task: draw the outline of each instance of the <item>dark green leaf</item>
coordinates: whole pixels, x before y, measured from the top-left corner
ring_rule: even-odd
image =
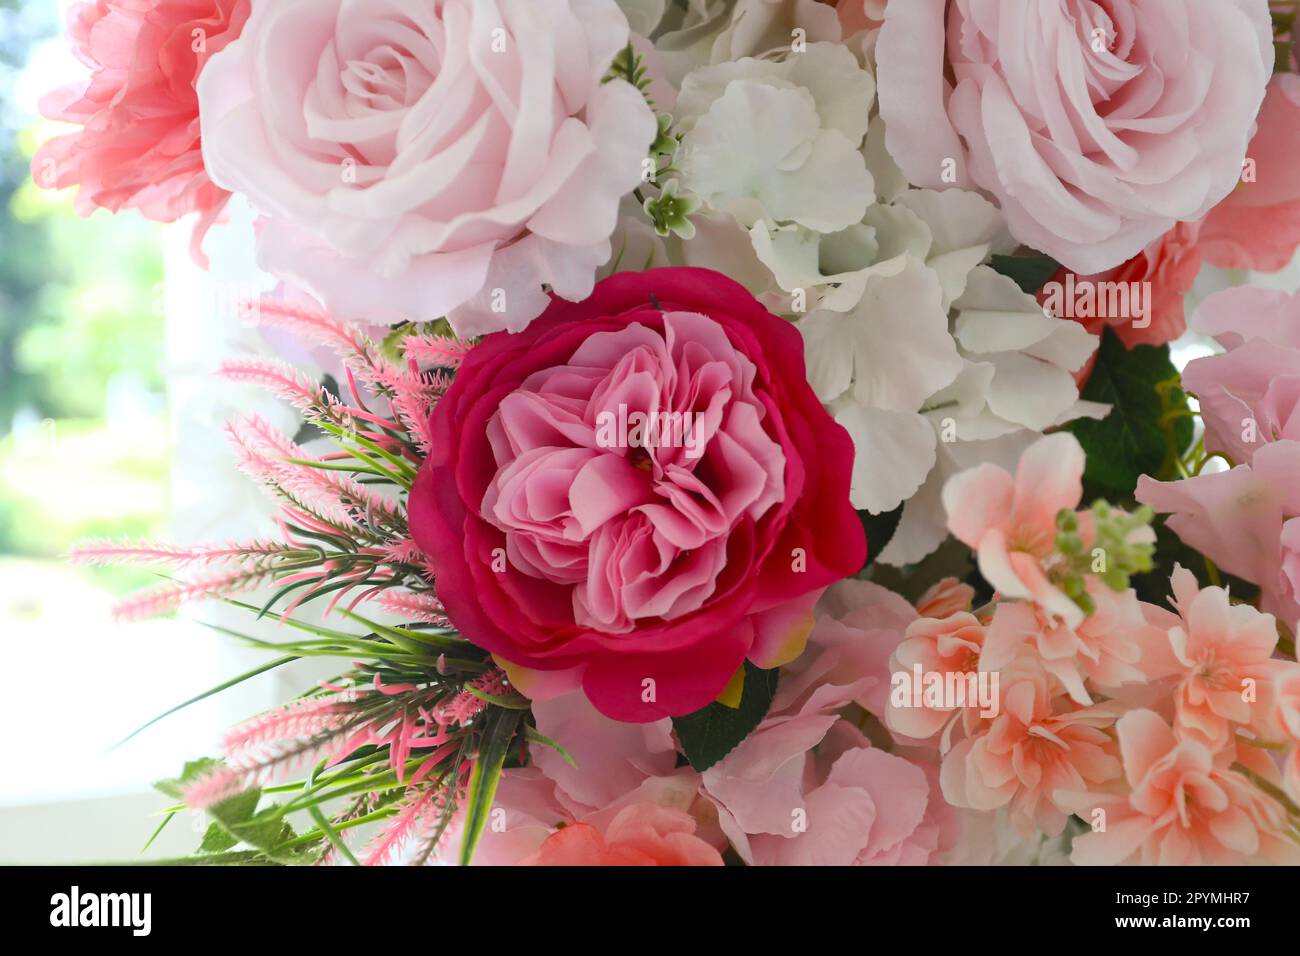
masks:
[[[876,514],[863,510],[857,512],[866,533],[868,557],[864,568],[870,566],[891,540],[900,522],[904,506],[901,504],[892,511]]]
[[[1156,386],[1178,376],[1169,358],[1168,347],[1139,346],[1129,351],[1112,331],[1105,331],[1094,369],[1080,397],[1112,405],[1109,415],[1101,421],[1081,419],[1066,426],[1079,440],[1087,455],[1085,478],[1090,486],[1104,491],[1112,501],[1131,498],[1140,474],[1160,477],[1169,454],[1169,443],[1160,419],[1166,410]],[[1186,417],[1175,420],[1174,433],[1179,453],[1192,441],[1192,421]],[[1176,389],[1170,394],[1171,407],[1186,408],[1186,397]]]
[[[673,726],[690,765],[697,771],[703,771],[730,753],[766,717],[776,690],[778,673],[776,669],[762,670],[746,660],[743,692],[739,707],[734,708],[715,702],[700,710],[685,716],[673,718]]]
[[[1012,279],[1025,292],[1032,295],[1038,293],[1059,268],[1059,263],[1047,256],[1038,254],[1023,256],[995,255],[991,258],[991,265],[994,270]]]

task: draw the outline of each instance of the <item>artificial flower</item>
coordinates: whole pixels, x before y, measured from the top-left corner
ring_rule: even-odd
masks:
[[[1167,525],[1185,543],[1205,555],[1223,570],[1262,587],[1262,608],[1277,616],[1294,634],[1300,625],[1300,590],[1295,586],[1300,579],[1300,524],[1293,524],[1300,516],[1300,441],[1285,440],[1264,444],[1247,463],[1222,472],[1208,473],[1176,481],[1160,482],[1143,475],[1137,484],[1136,499],[1162,513],[1168,513]]]
[[[68,11],[68,27],[79,57],[93,69],[88,83],[49,94],[41,101],[41,111],[48,118],[82,126],[80,131],[48,140],[32,160],[33,179],[43,187],[80,186],[76,207],[83,216],[100,207],[115,211],[133,207],[150,219],[168,223],[194,211],[200,216],[191,247],[200,263],[202,237],[224,209],[230,194],[210,179],[201,155],[200,116],[196,82],[210,60],[237,38],[249,17],[251,0],[97,0],[73,4]]]
[[[832,44],[814,44],[809,50],[777,60],[747,58],[695,70],[684,79],[673,116],[683,139],[679,162],[683,184],[712,209],[730,214],[747,228],[760,221],[797,224],[822,232],[834,232],[860,221],[873,197],[871,178],[860,149],[875,91],[874,81],[846,48]]]
[[[1106,6],[1081,0],[1009,7],[972,0],[918,0],[888,4],[876,48],[882,115],[888,125],[888,149],[916,186],[984,188],[998,200],[1014,236],[1080,274],[1096,274],[1128,260],[1179,221],[1198,220],[1235,188],[1275,58],[1267,0],[1193,0],[1177,5],[1118,0]]]
[[[1247,151],[1245,168],[1237,188],[1207,214],[1200,227],[1199,248],[1208,262],[1220,268],[1277,272],[1291,261],[1300,242],[1300,187],[1292,171],[1296,152],[1300,147],[1300,77],[1292,73],[1275,73],[1257,117],[1257,130]]]
[[[723,861],[717,850],[695,835],[695,821],[683,811],[647,802],[625,807],[602,831],[591,824],[579,823],[559,829],[545,840],[534,855],[524,860],[520,865],[533,866],[723,866]]]
[[[1085,819],[1104,823],[1074,840],[1072,860],[1079,865],[1113,865],[1129,863],[1148,865],[1217,865],[1251,863],[1295,864],[1300,861],[1300,847],[1286,835],[1286,816],[1281,806],[1254,786],[1245,776],[1216,763],[1212,751],[1196,739],[1178,738],[1168,724],[1151,710],[1136,710],[1121,717],[1115,724],[1129,793],[1121,795],[1103,792],[1074,795],[1074,804]]]
[[[602,82],[616,53],[630,40],[627,21],[613,0],[477,3],[470,0],[386,0],[258,1],[240,39],[212,59],[199,84],[205,162],[214,180],[246,195],[265,217],[258,234],[258,262],[269,272],[298,282],[340,318],[387,322],[447,319],[461,336],[522,329],[547,306],[546,290],[576,301],[589,295],[597,266],[609,259],[620,199],[641,181],[643,159],[656,134],[655,118],[639,90],[625,82]]]
[[[613,275],[579,307],[559,300],[523,334],[489,336],[471,352],[432,417],[435,450],[423,465],[410,499],[412,532],[437,569],[441,598],[459,629],[510,665],[517,685],[530,696],[545,695],[530,673],[581,685],[598,709],[621,720],[648,721],[698,710],[720,694],[746,658],[765,668],[797,657],[811,626],[811,604],[828,584],[859,569],[866,558],[863,532],[847,501],[851,446],[806,385],[798,333],[756,303],[741,287],[715,272],[679,268]],[[649,419],[677,416],[686,431],[603,437],[605,425],[628,419],[632,410]]]
[[[1206,450],[1224,455],[1234,464],[1250,464],[1260,446],[1280,440],[1300,440],[1300,296],[1272,290],[1243,287],[1215,293],[1204,300],[1193,317],[1193,327],[1200,333],[1214,337],[1228,351],[1224,354],[1195,359],[1184,370],[1182,382],[1197,398],[1205,429]]]

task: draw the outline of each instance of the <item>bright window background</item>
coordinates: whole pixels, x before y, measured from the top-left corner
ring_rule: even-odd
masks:
[[[6,678],[0,717],[0,862],[134,861],[166,801],[150,783],[177,774],[185,760],[214,753],[223,729],[297,692],[312,675],[269,675],[168,718],[115,750],[112,746],[136,728],[179,702],[266,661],[200,623],[199,618],[250,632],[239,612],[207,607],[194,616],[132,624],[114,623],[109,610],[118,598],[160,579],[146,572],[70,567],[60,556],[84,537],[153,537],[185,542],[228,539],[266,530],[262,498],[234,469],[219,425],[237,411],[257,411],[292,432],[293,418],[274,403],[219,382],[211,374],[222,357],[265,350],[265,344],[237,321],[237,302],[267,284],[251,263],[251,216],[245,207],[234,207],[231,223],[210,235],[211,274],[198,271],[188,256],[188,225],[160,228],[133,214],[76,216],[72,192],[41,192],[31,181],[27,166],[38,143],[61,130],[36,115],[38,96],[86,75],[59,34],[68,0],[0,0],[0,424],[0,671]],[[198,820],[174,819],[148,856],[188,854],[197,845]]]

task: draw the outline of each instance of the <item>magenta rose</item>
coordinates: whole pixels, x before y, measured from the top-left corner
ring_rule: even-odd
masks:
[[[893,0],[877,43],[880,113],[886,123],[889,151],[912,182],[922,186],[980,188],[997,198],[1014,235],[1079,274],[1098,274],[1130,259],[1179,221],[1198,220],[1236,187],[1275,56],[1267,0],[1046,0],[1042,2],[991,2],[987,0]]]
[[[720,696],[746,658],[767,669],[797,657],[812,626],[812,605],[825,586],[859,570],[867,556],[863,528],[848,501],[852,440],[826,413],[806,382],[801,338],[792,326],[768,312],[738,284],[708,269],[673,268],[612,275],[579,305],[558,299],[521,334],[491,334],[473,349],[431,418],[435,451],[422,467],[408,502],[412,533],[435,567],[439,597],[462,634],[498,657],[521,692],[541,698],[579,683],[596,708],[614,719],[642,722],[693,712]]]

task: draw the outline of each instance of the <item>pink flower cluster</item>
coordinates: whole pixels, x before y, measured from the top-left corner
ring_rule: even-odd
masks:
[[[1061,554],[1053,544],[1059,512],[1076,508],[1081,492],[1082,451],[1070,436],[1053,436],[1028,449],[1015,478],[987,465],[953,477],[944,493],[952,532],[975,549],[984,575],[996,589],[993,602],[972,610],[970,589],[949,582],[923,600],[919,612],[893,604],[892,619],[861,599],[830,611],[839,627],[853,629],[860,649],[888,649],[889,696],[874,702],[897,742],[930,749],[939,761],[942,796],[954,807],[1005,814],[1021,834],[1059,834],[1075,814],[1093,828],[1075,843],[1074,862],[1297,862],[1300,849],[1289,837],[1287,807],[1257,785],[1258,781],[1300,797],[1296,701],[1300,664],[1275,657],[1280,636],[1273,615],[1232,603],[1222,587],[1200,588],[1189,571],[1177,567],[1172,578],[1174,613],[1140,600],[1132,590],[1114,591],[1094,576],[1085,583],[1094,608],[1086,617],[1059,589]],[[927,689],[920,695],[909,692],[913,674]],[[1077,518],[1088,549],[1088,513]]]
[[[1137,499],[1170,516],[1167,523],[1178,535],[1224,570],[1262,588],[1262,608],[1275,614],[1293,635],[1300,627],[1300,296],[1243,286],[1215,294],[1205,301],[1193,319],[1195,329],[1218,340],[1227,353],[1189,362],[1183,377],[1184,386],[1198,398],[1205,429],[1205,447],[1232,466],[1229,470],[1202,474],[1174,482],[1159,482],[1144,476],[1137,488]]]
[[[576,692],[533,705],[539,732],[568,744],[572,762],[545,746],[531,745],[532,766],[505,771],[494,805],[502,810],[504,825],[484,835],[476,861],[482,864],[646,863],[645,855],[660,865],[714,863],[729,845],[744,862],[754,865],[921,865],[960,860],[963,814],[946,804],[940,793],[937,765],[924,754],[918,760],[879,749],[843,711],[870,697],[880,678],[861,670],[867,660],[832,622],[814,634],[808,654],[785,673],[770,713],[739,747],[702,773],[676,764],[677,753],[670,720],[631,725],[606,718]],[[907,607],[890,593],[861,582],[863,588]],[[639,833],[635,847],[628,847],[631,832]]]

